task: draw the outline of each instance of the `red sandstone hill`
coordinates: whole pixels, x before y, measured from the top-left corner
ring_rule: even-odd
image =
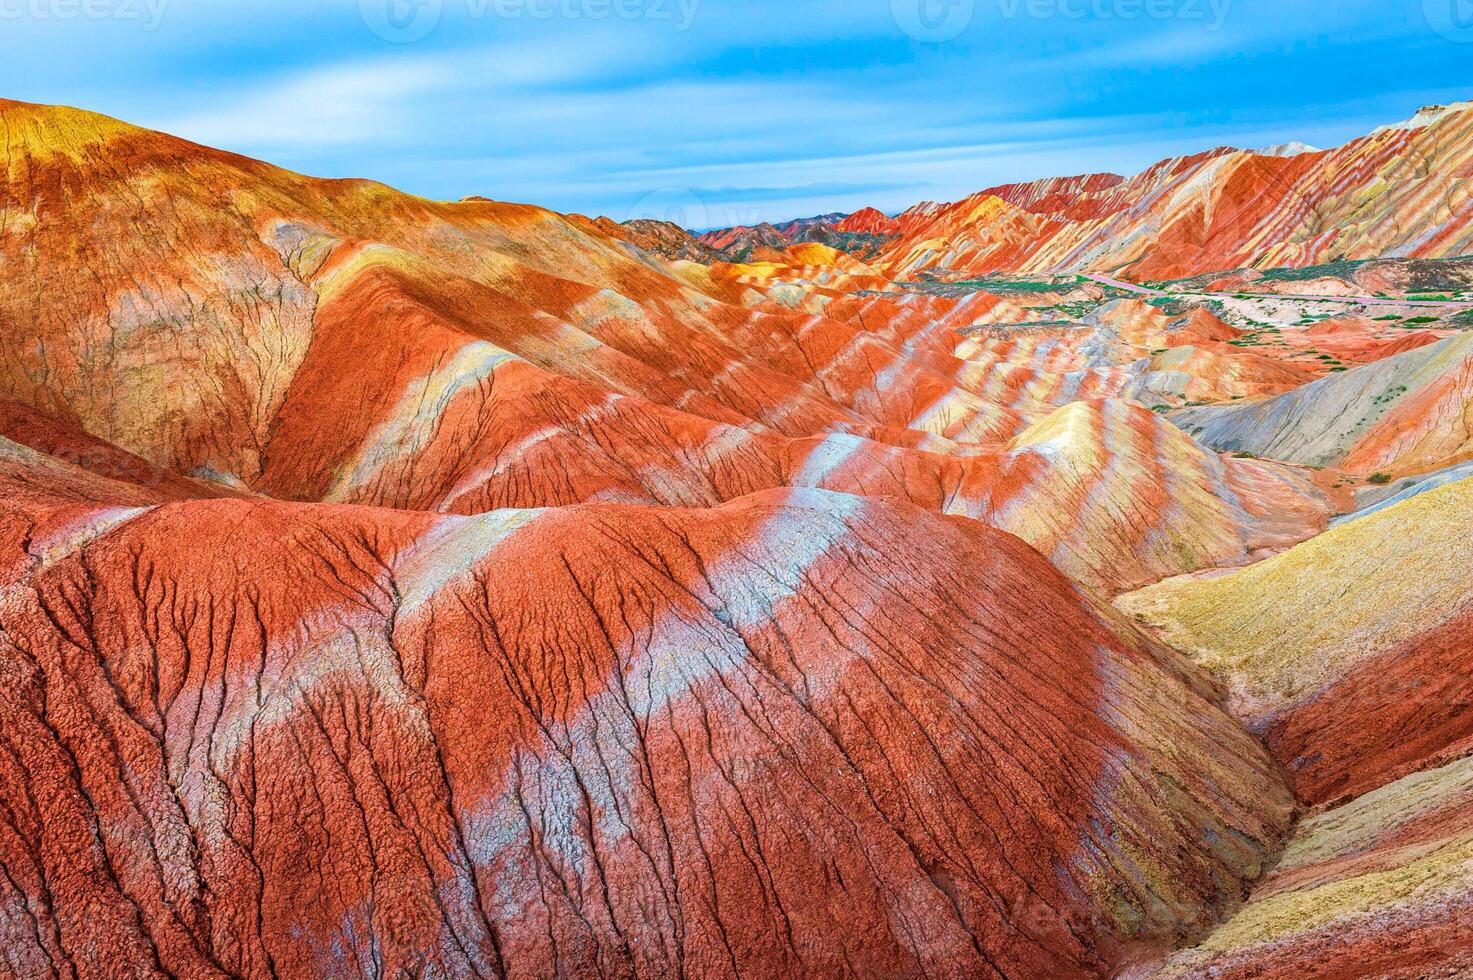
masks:
[[[0,761],[0,853],[9,872],[0,907],[15,911],[1,956],[17,972],[316,976],[408,971],[492,976],[859,973],[1098,974],[1129,953],[1197,936],[1258,872],[1286,822],[1288,797],[1261,749],[1219,711],[1187,669],[1080,594],[1022,542],[972,523],[816,491],[755,496],[712,511],[602,505],[464,518],[326,505],[197,501],[130,508],[25,492],[0,470],[12,509],[0,548],[13,587],[1,611],[5,755]]]
[[[902,294],[875,267],[821,243],[786,244],[741,263],[706,261],[700,245],[661,223],[621,225],[488,200],[428,202],[367,181],[322,181],[75,110],[0,102],[7,151],[0,216],[0,840],[0,973],[21,976],[1107,976],[1149,965],[1215,935],[1279,854],[1296,812],[1291,785],[1277,758],[1226,709],[1233,678],[1221,683],[1114,612],[1104,598],[1183,573],[1250,564],[1322,532],[1334,506],[1307,468],[1216,453],[1163,414],[1191,399],[1278,405],[1305,380],[1296,367],[1234,346],[1242,333],[1205,309],[1170,315],[1142,302],[1103,303],[1074,323],[1043,322],[1018,299]],[[1070,187],[982,202],[1006,219],[990,233],[1011,248]]]
[[[873,209],[865,209],[852,215],[837,213],[793,221],[777,226],[765,223],[753,227],[739,226],[706,232],[699,237],[700,243],[732,260],[744,262],[759,258],[765,253],[782,253],[790,247],[806,244],[821,244],[866,260],[873,258],[898,235],[899,229],[884,215]]]
[[[1018,469],[1016,438],[1074,398],[1123,398],[1155,383],[1141,359],[1166,342],[1164,318],[1132,321],[1132,344],[1113,341],[1121,328],[1107,318],[1036,364],[1009,347],[981,347],[958,332],[982,317],[1013,314],[998,302],[837,297],[818,316],[771,304],[748,268],[671,266],[589,224],[530,207],[489,202],[433,203],[363,181],[317,181],[88,114],[10,104],[9,199],[28,203],[3,243],[15,283],[46,280],[48,290],[7,289],[0,303],[15,342],[5,350],[0,387],[12,399],[168,471],[275,498],[462,512],[607,501],[709,507],[756,491],[794,485],[898,497],[940,512],[971,515],[1049,546],[1060,566],[1107,593],[1209,565],[1242,563],[1256,549],[1299,541],[1325,526],[1331,508],[1293,470],[1245,481],[1240,466],[1190,444],[1165,419],[1116,410],[1099,414],[1100,426],[1064,426],[1049,450],[1074,466]],[[1094,488],[1071,514],[1038,507],[1065,477]],[[1174,502],[1137,528],[1127,519],[1142,496]],[[1161,385],[1191,377],[1174,367]]]
[[[1466,205],[1473,154],[1473,102],[1424,109],[1408,122],[1386,128],[1332,150],[1279,156],[1223,149],[1162,162],[1131,178],[1108,175],[1052,179],[987,189],[954,204],[917,206],[898,217],[902,235],[881,258],[896,276],[920,273],[973,275],[993,271],[1094,271],[1128,275],[1134,279],[1174,279],[1231,269],[1309,266],[1332,260],[1394,256],[1440,258],[1473,253],[1473,221]],[[1015,224],[1019,230],[1000,235],[999,223]],[[1022,231],[1022,215],[1034,221]]]
[[[726,256],[702,243],[682,228],[672,222],[652,219],[635,219],[620,223],[606,217],[590,219],[580,215],[569,215],[571,220],[584,222],[600,233],[610,238],[627,242],[646,252],[673,261],[690,261],[706,263],[724,261]]]
[[[896,220],[873,208],[865,208],[847,216],[835,225],[835,230],[842,232],[861,233],[880,235],[892,235],[900,233],[900,225]]]
[[[1105,272],[1139,280],[1169,280],[1249,268],[1303,267],[1345,259],[1458,257],[1473,252],[1473,219],[1466,204],[1473,170],[1473,102],[1425,108],[1413,118],[1331,150],[1281,153],[1220,149],[1162,161],[1133,177],[1105,174],[1049,178],[988,188],[954,203],[922,202],[892,219],[869,207],[837,223],[835,230],[876,234],[895,239],[869,258],[897,280],[919,276],[962,278],[997,272]],[[764,228],[713,231],[706,242],[731,254],[731,245],[778,247]]]
[[[1105,402],[1025,433],[1055,407],[1031,396],[1021,411],[984,402],[981,376],[951,349],[986,304],[839,299],[824,318],[743,304],[740,276],[670,266],[596,223],[490,201],[430,203],[363,181],[319,181],[80,112],[6,103],[5,260],[0,539],[0,835],[2,962],[16,975],[671,974],[1098,974],[1205,934],[1263,870],[1290,819],[1287,786],[1263,749],[1216,705],[1217,690],[991,521],[1048,541],[1057,562],[1107,592],[1311,532],[1324,513],[1289,473],[1228,466],[1149,411]],[[1135,460],[1104,472],[1087,520],[1039,503],[1074,496],[1099,444]],[[1152,485],[1164,503],[1155,532],[1123,519],[1126,497]],[[1147,461],[1166,451],[1179,471],[1167,481]],[[1063,451],[1087,468],[1043,465]]]
[[[765,223],[752,227],[741,226],[702,233],[698,239],[702,244],[733,257],[742,258],[749,256],[754,250],[761,248],[780,250],[793,242],[790,237],[769,223]]]

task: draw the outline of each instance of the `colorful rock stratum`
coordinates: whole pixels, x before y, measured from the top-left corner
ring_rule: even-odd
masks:
[[[1457,254],[1469,251],[1469,109],[1445,107],[1341,149],[1287,156],[1222,153],[1159,165],[1140,177],[1052,179],[890,217],[875,210],[703,235],[654,220],[620,223],[481,199],[435,203],[366,181],[313,179],[78,110],[0,101],[0,977],[1149,977],[1453,976],[1473,968],[1473,356]],[[1318,283],[1449,281],[1438,301],[1258,288],[1291,268]],[[1373,274],[1309,266],[1364,257],[1388,264]]]

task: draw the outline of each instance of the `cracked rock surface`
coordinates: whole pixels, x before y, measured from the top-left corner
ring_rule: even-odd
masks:
[[[0,852],[5,964],[23,975],[237,975],[1098,975],[1143,947],[1171,945],[1203,933],[1259,873],[1288,824],[1291,797],[1268,755],[1216,705],[1202,680],[1079,591],[1022,542],[974,523],[821,491],[781,491],[702,511],[601,505],[447,518],[355,507],[216,500],[130,508],[38,505],[8,520],[5,562],[16,569],[0,606]]]

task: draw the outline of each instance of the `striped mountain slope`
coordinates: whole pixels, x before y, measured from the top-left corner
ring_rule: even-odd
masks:
[[[14,975],[336,976],[409,973],[477,976],[831,974],[1099,975],[1138,955],[1202,937],[1260,873],[1289,822],[1289,793],[1263,750],[1226,716],[1193,670],[1082,593],[1018,540],[973,523],[846,495],[786,490],[699,510],[599,505],[454,517],[322,504],[234,501],[88,506],[39,499],[4,520],[0,715],[6,750],[0,757],[0,966]]]
[[[1258,565],[1220,577],[1172,580],[1120,598],[1119,604],[1231,686],[1235,712],[1247,720],[1294,776],[1301,797],[1315,803],[1362,794],[1412,772],[1473,751],[1473,583],[1467,573],[1473,558],[1473,480],[1445,485],[1343,525]]]
[[[1334,260],[1395,256],[1437,258],[1473,254],[1473,102],[1425,109],[1410,120],[1332,149],[1284,157],[1224,149],[1163,161],[1131,178],[1108,175],[1052,179],[988,189],[954,204],[921,204],[897,217],[903,235],[876,259],[897,278],[921,275],[968,275],[1007,270],[1039,273],[1088,271],[1124,274],[1136,280],[1167,280],[1247,267],[1269,268],[1310,266]]]
[[[666,222],[616,223],[483,199],[435,203],[366,181],[315,179],[77,110],[0,102],[0,976],[1043,977],[1278,975],[1359,957],[1390,973],[1457,968],[1466,902],[1465,756],[1473,751],[1470,560],[1473,338],[1454,323],[1256,318],[1231,301],[1155,296],[1145,303],[1101,283],[1016,274],[1077,266],[1154,274],[1223,261],[1306,262],[1357,248],[1431,255],[1462,247],[1468,111],[1457,106],[1336,150],[1263,155],[1221,152],[1166,163],[1137,178],[1065,178],[999,188],[966,202],[736,231],[723,255]]]
[[[1313,976],[1371,976],[1393,978],[1462,977],[1473,970],[1473,757],[1436,770],[1411,776],[1300,824],[1282,860],[1240,912],[1198,947],[1176,954],[1153,976],[1168,980],[1209,977],[1219,980],[1293,980]]]
[[[1175,422],[1204,443],[1222,452],[1237,452],[1308,465],[1340,468],[1363,476],[1381,472],[1397,476],[1426,473],[1473,458],[1473,334],[1462,333],[1430,345],[1339,373],[1268,400],[1183,409],[1170,415]]]
[[[1276,480],[1228,483],[1229,467],[1194,446],[1183,472],[1153,453],[1180,455],[1155,421],[1115,411],[1103,453],[1087,438],[1055,446],[1073,465],[1032,469],[1045,484],[1067,472],[1070,489],[1039,490],[1039,500],[1078,497],[1077,513],[1006,503],[1035,489],[1007,460],[1011,441],[1073,400],[1128,397],[1177,400],[1206,384],[1247,393],[1234,362],[1203,364],[1205,354],[1153,370],[1150,349],[1172,344],[1173,322],[1143,304],[1121,304],[1076,331],[1058,355],[1041,355],[1024,334],[1014,349],[974,345],[968,330],[1027,317],[1019,305],[980,293],[964,300],[851,292],[849,278],[872,278],[860,262],[818,244],[794,248],[792,259],[838,271],[834,282],[762,270],[666,263],[582,222],[534,208],[483,201],[435,204],[365,182],[317,181],[86,113],[9,103],[2,108],[11,136],[7,175],[8,233],[0,240],[20,282],[46,273],[48,291],[0,290],[0,306],[15,340],[0,350],[0,386],[13,401],[167,471],[270,497],[460,512],[602,501],[709,507],[756,491],[795,484],[902,497],[931,509],[993,521],[1040,543],[1085,584],[1109,593],[1209,565],[1243,563],[1258,549],[1302,539],[1322,528],[1332,508],[1315,489],[1286,469]],[[1148,529],[1121,520],[1140,497],[1161,503]],[[774,299],[780,285],[804,296],[800,310]],[[855,462],[830,466],[835,442],[851,447]]]

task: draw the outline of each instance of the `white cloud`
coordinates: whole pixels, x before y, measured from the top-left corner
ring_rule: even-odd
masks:
[[[268,22],[272,42],[298,67],[266,75],[248,37],[233,61],[219,64],[212,86],[175,87],[156,77],[139,91],[71,101],[310,173],[376,178],[418,193],[454,198],[471,193],[617,215],[648,194],[675,188],[710,196],[714,211],[770,218],[870,204],[893,210],[923,198],[955,199],[992,183],[1098,170],[1133,171],[1159,158],[1227,143],[1265,145],[1297,138],[1323,146],[1382,121],[1411,114],[1421,96],[1408,96],[1387,113],[1384,80],[1362,107],[1342,102],[1346,88],[1324,69],[1328,30],[1364,37],[1398,30],[1375,0],[1342,0],[1331,14],[1308,0],[1235,0],[1221,32],[1189,21],[1082,22],[1065,18],[1001,17],[1001,0],[978,0],[973,28],[953,43],[927,46],[900,39],[887,1],[822,0],[793,4],[705,0],[693,30],[678,33],[664,23],[468,18],[464,3],[446,0],[444,21],[422,44],[382,45],[355,19],[356,0],[336,0],[351,19],[333,13],[320,50],[299,40],[329,16],[321,9]],[[1254,76],[1279,70],[1288,43],[1309,54],[1283,85],[1239,84],[1245,57]],[[194,12],[164,27],[173,39],[160,61],[170,64],[183,37],[225,29],[200,24]],[[1429,89],[1448,82],[1422,74]]]
[[[336,146],[374,141],[404,122],[405,103],[443,88],[450,80],[442,68],[431,61],[395,63],[369,62],[318,69],[226,97],[189,115],[165,121],[159,128],[204,144],[261,153],[284,148]]]
[[[551,42],[506,44],[423,54],[412,53],[332,64],[210,93],[203,105],[155,124],[159,129],[206,144],[255,153],[307,151],[326,147],[392,145],[414,136],[429,123],[444,123],[454,132],[455,116],[443,110],[446,105],[528,101],[527,90],[586,79],[639,56],[637,45],[613,49],[588,36],[559,38]]]

